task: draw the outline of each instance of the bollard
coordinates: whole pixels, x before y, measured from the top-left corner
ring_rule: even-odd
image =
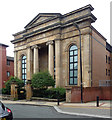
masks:
[[[99,96],[97,96],[97,107],[99,107]]]
[[[59,96],[59,92],[58,90],[58,95],[57,104],[59,107],[59,101],[60,103]]]
[[[58,101],[58,107],[59,105],[59,97],[58,99],[57,103]]]

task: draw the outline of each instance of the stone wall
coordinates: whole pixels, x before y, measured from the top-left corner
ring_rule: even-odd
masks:
[[[44,71],[48,70],[48,47],[46,46],[47,47],[40,48],[39,53],[39,67],[40,71]]]

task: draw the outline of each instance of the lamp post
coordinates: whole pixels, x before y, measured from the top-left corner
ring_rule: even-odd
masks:
[[[79,27],[77,23],[75,22],[72,24],[77,28],[79,32],[80,44],[80,75],[81,87],[81,103],[83,103],[83,89],[82,86],[83,88],[82,83],[82,61],[81,48],[81,32]]]

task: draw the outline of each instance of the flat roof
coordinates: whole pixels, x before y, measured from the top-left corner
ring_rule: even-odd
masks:
[[[12,61],[14,61],[14,57],[7,56],[7,60]]]
[[[0,43],[0,46],[9,47],[8,45]]]

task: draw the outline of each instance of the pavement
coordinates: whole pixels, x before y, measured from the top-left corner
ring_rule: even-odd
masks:
[[[105,118],[112,118],[111,114],[112,110],[112,106],[110,101],[100,101],[99,103],[99,107],[96,107],[96,101],[84,103],[67,103],[64,101],[65,102],[60,102],[58,106],[57,102],[51,102],[43,101],[35,100],[31,101],[21,100],[16,101],[6,100],[0,100],[5,104],[17,104],[30,105],[45,106],[50,106],[54,107],[56,111],[60,113],[74,115],[85,116],[90,117]]]

